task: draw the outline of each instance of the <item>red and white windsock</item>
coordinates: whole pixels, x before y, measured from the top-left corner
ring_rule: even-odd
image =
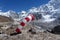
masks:
[[[21,28],[22,30],[23,28],[26,24],[26,23],[30,22],[34,20],[34,18],[33,14],[31,14],[29,15],[22,20],[22,22],[20,22],[20,28],[19,26],[16,30],[17,33],[20,32]]]

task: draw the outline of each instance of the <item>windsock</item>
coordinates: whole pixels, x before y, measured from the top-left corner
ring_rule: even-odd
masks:
[[[16,31],[17,33],[21,32],[19,31],[22,30],[26,24],[27,23],[28,23],[34,20],[34,18],[33,14],[30,14],[22,20],[23,21],[19,23],[20,25],[20,27],[16,28],[15,32]]]

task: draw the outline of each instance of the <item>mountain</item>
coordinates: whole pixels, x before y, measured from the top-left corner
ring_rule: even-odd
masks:
[[[50,26],[50,23],[54,21],[56,22],[55,20],[57,20],[58,22],[60,21],[58,21],[60,19],[60,0],[50,0],[47,4],[44,4],[36,8],[32,8],[32,9],[30,9],[28,13],[30,12],[31,13],[36,15],[35,18],[37,17],[38,20],[34,20],[34,23],[32,21],[33,25],[36,25],[39,26],[37,28],[41,26],[43,26],[43,28],[45,27],[46,30],[46,27],[47,27],[48,30],[49,30],[49,28],[51,28],[51,29],[56,26],[53,25],[53,27]],[[50,27],[49,27],[46,25],[46,27],[44,26],[44,24],[42,24],[43,23],[45,22],[48,23]],[[40,19],[38,15],[40,14],[42,15],[42,18]],[[52,23],[56,25],[56,23]],[[38,23],[39,25],[37,25]],[[35,24],[35,23],[37,23]],[[59,19],[58,19],[59,18]],[[38,20],[39,20],[39,21]],[[37,22],[38,21],[38,22]],[[41,22],[42,22],[42,23]],[[41,24],[42,24],[42,25]]]
[[[0,11],[0,15],[8,17],[12,17],[13,18],[17,17],[17,15],[14,11],[10,10],[6,12],[4,12]]]
[[[0,22],[13,22],[13,19],[9,18],[5,16],[1,16],[0,14]]]
[[[14,20],[19,18],[19,15],[14,11],[10,10],[6,12],[4,12],[0,11],[0,15],[3,16],[7,16],[5,17],[12,18]]]

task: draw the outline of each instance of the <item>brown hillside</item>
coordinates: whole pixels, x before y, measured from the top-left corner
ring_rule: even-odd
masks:
[[[1,16],[0,14],[0,22],[13,22],[13,19],[11,18],[5,17],[7,16]]]

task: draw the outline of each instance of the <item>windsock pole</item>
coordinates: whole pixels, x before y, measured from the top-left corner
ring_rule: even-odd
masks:
[[[34,16],[31,14],[29,15],[22,20],[22,22],[19,22],[19,24],[20,26],[16,28],[15,32],[17,33],[13,33],[9,35],[13,35],[20,34],[22,29],[25,27],[26,23],[28,23],[34,20]]]
[[[23,21],[19,23],[20,25],[20,27],[16,28],[15,32],[16,30],[16,33],[18,33],[25,27],[26,23],[28,23],[34,20],[34,18],[33,14],[31,14],[29,15],[22,20]]]

